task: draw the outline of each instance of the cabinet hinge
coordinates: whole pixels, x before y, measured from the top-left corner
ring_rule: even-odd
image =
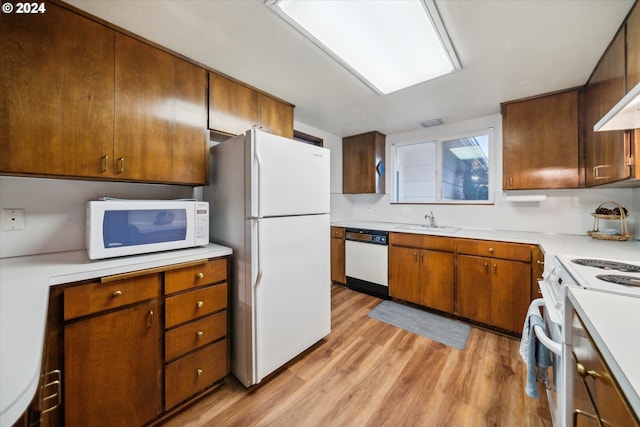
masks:
[[[634,166],[635,163],[634,158],[633,156],[630,156],[625,159],[625,166]]]

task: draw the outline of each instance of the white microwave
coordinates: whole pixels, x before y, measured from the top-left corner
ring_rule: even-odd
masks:
[[[98,259],[201,246],[209,244],[209,202],[190,200],[138,200],[106,199],[97,201],[89,201],[87,207],[87,219],[86,242],[89,259]]]

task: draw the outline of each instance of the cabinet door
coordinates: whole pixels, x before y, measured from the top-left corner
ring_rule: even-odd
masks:
[[[594,71],[586,87],[585,94],[585,122],[586,168],[586,186],[594,186],[629,178],[631,171],[630,166],[626,165],[626,154],[629,150],[629,141],[625,139],[624,131],[593,132],[593,126],[625,95],[625,33],[624,28],[616,36]]]
[[[504,329],[516,332],[521,332],[526,314],[531,298],[531,269],[530,264],[521,262],[494,259],[490,259],[491,281],[491,324]]]
[[[503,166],[504,190],[523,189],[577,188],[579,184],[578,115],[578,90],[571,91],[505,104],[503,108],[503,126],[504,134],[503,155],[504,161]]]
[[[64,327],[65,407],[65,424],[71,426],[140,426],[157,416],[162,410],[162,368],[161,325],[157,299],[138,305],[68,324]]]
[[[385,135],[378,132],[369,132],[367,133],[343,138],[343,193],[347,194],[368,193],[383,194],[385,190],[384,163],[385,163]]]
[[[491,276],[489,271],[491,259],[480,257],[462,255],[458,255],[457,259],[456,274],[456,314],[470,319],[489,324],[491,321]]]
[[[206,179],[206,162],[208,158],[208,147],[206,137],[206,77],[205,70],[174,56],[119,33],[116,36],[115,94],[115,132],[114,155],[115,179],[188,184],[204,184]]]
[[[345,242],[344,238],[338,237],[331,237],[331,281],[344,284],[346,283],[345,264]]]
[[[66,10],[47,1],[45,14],[3,14],[0,29],[0,91],[4,100],[0,104],[0,172],[83,177],[110,177],[112,173],[113,145],[114,31]]]
[[[258,93],[250,88],[220,75],[213,73],[209,73],[209,111],[208,128],[218,132],[234,135],[242,134],[258,123]]]
[[[419,285],[420,273],[420,249],[391,246],[389,248],[389,294],[391,297],[414,303],[420,304],[420,290]]]
[[[627,92],[640,83],[640,6],[636,3],[627,21],[627,48],[626,52],[627,56],[627,77],[626,90]]]
[[[453,253],[424,250],[420,252],[420,304],[429,307],[450,313],[454,313],[454,257]]]
[[[293,107],[289,105],[263,94],[258,94],[258,126],[267,132],[289,138],[293,138]]]

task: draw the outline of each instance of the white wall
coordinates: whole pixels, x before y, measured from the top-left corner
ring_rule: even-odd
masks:
[[[188,198],[193,197],[193,188],[189,187],[152,184],[139,184],[93,181],[11,177],[0,177],[0,208],[25,208],[25,231],[0,231],[0,258],[83,249],[85,248],[85,221],[86,202],[107,196],[120,198],[157,199]]]
[[[342,153],[340,137],[297,123],[295,128],[325,139],[325,147],[331,149],[332,162],[331,209],[332,221],[358,220],[411,223],[423,223],[425,213],[433,211],[439,224],[468,227],[584,235],[593,225],[593,218],[590,214],[603,201],[615,201],[628,208],[631,212],[628,224],[636,239],[640,238],[640,189],[588,189],[508,192],[509,195],[543,195],[547,198],[541,201],[515,202],[508,199],[501,187],[502,141],[500,114],[470,120],[387,136],[386,158],[387,162],[386,195],[342,194]],[[400,204],[391,203],[391,185],[390,174],[393,169],[389,163],[391,159],[390,151],[393,143],[446,136],[493,127],[495,148],[492,153],[494,165],[494,205]]]

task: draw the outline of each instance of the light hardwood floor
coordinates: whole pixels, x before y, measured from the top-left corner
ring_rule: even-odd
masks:
[[[327,338],[258,387],[248,391],[231,375],[227,377],[225,385],[167,422],[162,426],[287,426],[322,427],[345,426],[489,426],[522,427],[551,426],[547,401],[541,388],[541,399],[530,399],[524,392],[525,366],[518,353],[519,341],[473,327],[466,349],[458,350],[367,317],[368,312],[382,300],[340,286],[332,285],[332,332]]]

